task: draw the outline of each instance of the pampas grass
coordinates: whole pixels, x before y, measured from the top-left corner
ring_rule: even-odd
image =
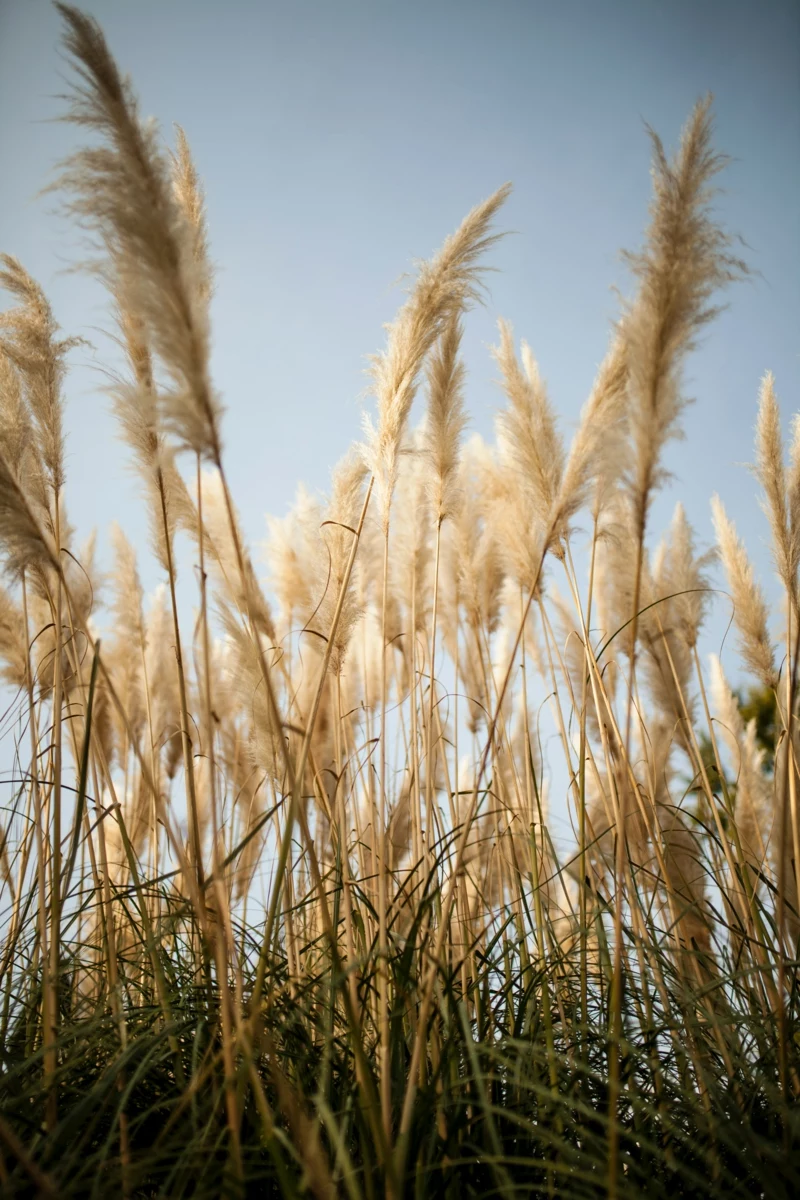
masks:
[[[735,527],[728,517],[719,498],[715,496],[712,500],[712,512],[721,561],[724,568],[734,607],[734,618],[740,637],[741,654],[748,667],[766,687],[774,687],[777,683],[774,647],[768,628],[768,610],[762,589],[756,580],[744,546],[737,534]]]
[[[151,543],[137,548],[114,526],[112,568],[104,579],[69,529],[62,418],[68,350],[41,289],[14,258],[4,257],[0,279],[11,305],[0,317],[0,673],[12,696],[3,727],[13,752],[0,829],[2,1036],[0,1171],[4,1196],[240,1196],[792,1196],[798,1188],[798,930],[797,688],[800,437],[784,449],[774,382],[765,375],[758,406],[755,463],[784,596],[782,644],[744,546],[717,497],[712,508],[728,601],[712,592],[712,568],[680,504],[660,543],[649,528],[668,441],[681,435],[684,366],[724,287],[745,272],[710,205],[722,159],[713,149],[709,101],[697,104],[672,159],[654,134],[653,200],[643,248],[629,259],[635,279],[571,441],[566,438],[531,351],[502,320],[494,355],[504,399],[493,442],[466,436],[469,383],[461,355],[462,333],[479,298],[508,185],[477,206],[416,273],[370,370],[375,411],[321,494],[301,489],[288,516],[267,521],[265,582],[246,543],[223,456],[223,408],[210,373],[212,260],[201,182],[182,128],[172,152],[146,122],[94,19],[60,4],[72,77],[64,118],[87,137],[60,167],[56,188],[91,243],[89,268],[103,280],[122,367],[106,374],[108,398],[143,494]],[[775,753],[768,754],[717,659],[706,670],[699,651],[711,604],[732,604],[742,663],[776,715]],[[186,545],[197,567],[195,613],[178,602],[176,563]],[[159,586],[144,594],[144,554],[158,565]],[[571,822],[572,835],[553,836],[555,813]]]

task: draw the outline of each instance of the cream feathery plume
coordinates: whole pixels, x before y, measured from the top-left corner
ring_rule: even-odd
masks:
[[[118,524],[114,522],[111,527],[110,535],[115,558],[115,567],[112,575],[113,593],[112,611],[115,618],[115,635],[128,645],[131,653],[141,653],[146,646],[143,611],[143,591],[139,575],[135,550]]]
[[[800,933],[800,890],[798,886],[796,814],[792,803],[788,803],[790,786],[788,773],[797,771],[798,740],[795,732],[792,738],[784,737],[778,739],[775,749],[772,797],[772,805],[775,815],[774,834],[769,847],[773,870],[780,890],[784,891],[785,919],[791,944],[796,944]]]
[[[491,452],[477,434],[465,444],[458,468],[457,482],[459,501],[450,520],[444,524],[440,579],[440,607],[443,636],[453,662],[457,657],[461,691],[468,698],[467,726],[473,734],[489,719],[492,700],[487,691],[487,663],[481,659],[482,649],[497,630],[503,614],[503,591],[508,579],[504,570],[501,553],[482,481],[484,457]],[[466,633],[461,641],[462,611]]]
[[[58,328],[47,300],[41,288],[16,259],[8,255],[0,255],[0,285],[20,300],[17,307],[0,314],[0,347],[16,368],[24,387],[25,397],[33,422],[38,450],[54,495],[59,495],[64,483],[64,444],[61,387],[64,371],[64,359],[68,350],[79,343],[78,339],[56,339]]]
[[[508,645],[512,646],[519,630],[526,599],[517,582],[510,576],[504,576],[500,596],[501,617],[500,626],[505,628]],[[541,639],[539,624],[540,620],[537,606],[531,605],[528,610],[523,631],[524,645],[528,671],[532,671],[543,679],[549,679],[549,669]]]
[[[693,662],[689,648],[680,633],[679,625],[674,619],[674,610],[658,604],[652,612],[653,620],[639,623],[640,638],[645,651],[644,664],[649,693],[655,706],[656,714],[674,727],[674,735],[693,762],[692,744],[687,725],[686,711],[689,723],[693,723],[695,716],[695,698],[691,689]]]
[[[112,596],[111,608],[115,618],[113,638],[104,646],[103,659],[111,673],[114,685],[124,705],[128,719],[137,734],[141,731],[145,718],[145,701],[142,671],[142,656],[144,649],[144,624],[142,610],[142,590],[133,548],[119,527],[112,524],[111,537],[115,560],[114,569],[111,576]],[[118,736],[123,744],[128,740],[124,725],[116,718]]]
[[[394,801],[388,801],[386,819],[387,865],[389,870],[397,872],[407,859],[412,846],[411,842],[412,820],[411,793],[406,782]],[[360,804],[359,823],[364,832],[361,842],[363,848],[368,854],[373,852],[374,839],[371,818],[373,810],[368,795],[362,795]],[[402,911],[408,903],[407,893],[401,892],[399,896],[400,911],[395,916],[401,927],[410,921],[407,912]],[[424,790],[425,784],[424,777],[419,784]]]
[[[631,656],[633,630],[631,619],[636,583],[636,540],[633,507],[629,494],[619,486],[613,490],[600,515],[597,541],[594,591],[597,615],[603,634],[604,641],[614,638],[612,654],[621,652]],[[642,596],[649,594],[650,582],[648,555],[643,550],[640,591]]]
[[[750,862],[759,867],[763,861],[765,848],[770,845],[774,815],[768,782],[764,774],[765,751],[757,745],[755,717],[745,724],[735,696],[726,678],[718,656],[712,655],[710,659],[711,691],[718,732],[730,755],[736,784],[735,803],[734,809],[737,828],[744,852]]]
[[[152,834],[153,828],[151,820],[151,790],[138,767],[134,775],[134,781],[131,793],[130,817],[128,819],[128,831],[134,851],[137,857],[142,858],[149,838]]]
[[[594,576],[592,628],[589,639],[595,641],[594,651],[603,680],[603,689],[612,705],[615,699],[620,675],[620,665],[617,656],[624,648],[619,638],[606,648],[606,644],[619,627],[616,623],[616,599],[613,579],[614,565],[607,552],[608,547],[604,545],[605,538],[598,535]]]
[[[529,493],[531,510],[540,525],[547,524],[560,488],[565,459],[563,446],[550,400],[529,346],[523,341],[521,348],[522,365],[517,361],[511,327],[507,321],[499,320],[500,345],[493,348],[493,354],[501,370],[504,390],[508,401],[507,407],[499,413],[497,420],[498,442],[502,446],[505,458],[514,465],[522,488]]]
[[[492,699],[487,688],[486,673],[478,652],[477,637],[473,634],[466,638],[460,650],[459,667],[462,691],[466,696],[468,704],[467,727],[470,733],[476,734],[483,725],[488,726],[491,716]]]
[[[644,530],[652,490],[665,477],[659,461],[666,442],[680,436],[679,419],[687,403],[681,389],[681,366],[701,330],[720,310],[709,303],[714,292],[747,273],[745,264],[729,253],[733,240],[714,219],[710,205],[716,192],[711,182],[727,163],[727,159],[712,150],[711,98],[699,101],[684,129],[679,150],[670,162],[659,137],[651,130],[653,153],[651,218],[643,251],[625,256],[639,282],[636,298],[626,307],[618,326],[629,374],[629,425],[633,447],[633,461],[628,473],[637,530]]]
[[[45,571],[51,569],[58,571],[59,566],[54,543],[42,520],[47,514],[35,509],[0,451],[0,546],[3,550],[3,568],[11,576],[17,575],[30,566]]]
[[[0,344],[0,430],[2,434],[3,453],[7,467],[23,491],[33,512],[37,514],[44,527],[49,529],[52,524],[49,514],[48,482],[33,429],[32,419],[24,396],[19,372]]]
[[[258,650],[231,607],[223,600],[219,605],[221,621],[230,648],[227,663],[229,670],[229,685],[246,718],[249,730],[248,746],[251,763],[270,778],[281,783],[284,761],[280,741],[284,736],[283,729],[276,727],[272,709],[265,691],[262,669]]]
[[[696,647],[700,629],[709,605],[710,591],[707,569],[715,557],[714,550],[701,555],[695,554],[694,533],[688,521],[682,503],[677,503],[663,553],[653,567],[653,580],[656,594],[669,597],[669,606],[675,613],[680,634],[689,649]]]
[[[376,507],[370,506],[367,512],[360,540],[354,569],[356,594],[361,608],[371,602],[383,610],[387,646],[392,645],[402,652],[404,627],[399,601],[398,590],[390,554],[385,608],[383,604],[382,585],[385,539],[382,527],[382,519]]]
[[[28,589],[27,601],[28,619],[28,633],[33,677],[43,696],[52,692],[55,664],[55,627],[48,592],[49,577],[43,572],[37,580],[38,586]]]
[[[398,458],[424,359],[447,325],[477,297],[480,280],[479,258],[498,240],[499,235],[490,233],[491,223],[510,192],[510,185],[504,185],[487,200],[472,210],[434,258],[422,264],[410,296],[388,328],[386,349],[373,359],[372,376],[378,407],[377,426],[365,416],[365,442],[363,451],[368,468],[374,476],[384,530],[388,529],[391,504],[397,473]]]
[[[27,676],[28,647],[22,611],[9,592],[0,585],[0,679],[13,688],[22,688],[26,686]]]
[[[198,302],[208,304],[213,288],[213,275],[209,260],[209,241],[206,217],[205,199],[201,182],[197,172],[185,132],[180,125],[175,125],[177,152],[171,155],[173,194],[193,234],[192,246],[195,269],[192,280],[198,292]]]
[[[538,736],[536,714],[530,707],[526,713],[524,689],[517,688],[513,697],[512,726],[509,740],[511,751],[517,764],[519,779],[525,779],[525,759],[528,758],[539,789],[539,802],[532,796],[535,813],[528,812],[524,820],[526,838],[530,847],[529,828],[531,821],[538,821],[540,805],[542,821],[546,823],[549,816],[549,793],[543,770],[540,742]],[[516,789],[513,789],[515,808],[520,801],[516,796]],[[523,868],[524,872],[530,868]]]
[[[763,505],[770,523],[774,559],[778,574],[796,610],[798,601],[797,573],[800,562],[800,541],[793,529],[787,498],[787,480],[784,459],[784,450],[780,424],[780,412],[774,388],[774,377],[768,371],[761,383],[755,443],[756,447],[755,473],[764,491]]]
[[[694,942],[699,949],[708,950],[710,946],[711,915],[706,894],[703,856],[698,839],[681,807],[672,800],[670,789],[672,772],[670,764],[672,743],[670,723],[656,720],[648,729],[649,751],[648,769],[650,798],[656,812],[664,848],[664,858],[668,878],[664,881],[672,897],[678,920],[677,928],[688,948]]]
[[[271,587],[277,599],[280,612],[282,635],[291,631],[293,622],[298,619],[302,626],[311,616],[319,599],[318,584],[319,552],[321,548],[319,533],[321,518],[320,505],[301,484],[297,489],[294,503],[284,518],[267,516],[268,535],[264,545],[264,555],[269,569]]]
[[[479,490],[481,509],[485,526],[491,529],[504,573],[512,575],[522,588],[527,590],[532,580],[540,574],[543,536],[545,531],[541,512],[534,510],[531,491],[522,485],[515,465],[510,455],[508,442],[501,435],[495,448],[489,447],[480,439],[472,438],[468,443],[475,485]]]
[[[567,602],[555,585],[548,586],[548,607],[552,606],[556,613],[560,655],[566,672],[566,681],[570,697],[570,706],[579,720],[581,715],[581,704],[585,694],[586,708],[586,722],[589,733],[599,738],[602,715],[598,715],[592,689],[583,685],[589,669],[583,636],[579,621],[575,614],[573,605]],[[548,678],[547,673],[542,671],[543,678]]]
[[[264,790],[260,785],[261,777],[255,768],[245,766],[246,774],[244,783],[239,783],[234,779],[236,805],[241,815],[241,821],[239,842],[246,835],[251,835],[232,868],[234,874],[233,903],[237,902],[249,894],[259,865],[266,836],[263,820],[257,830],[258,823],[264,812]],[[244,763],[244,757],[240,755],[239,759]]]
[[[120,680],[128,714],[137,730],[144,725],[145,707],[144,681],[142,667],[146,644],[143,607],[143,591],[137,564],[136,552],[120,527],[114,522],[110,531],[114,553],[114,569],[112,573],[112,611],[114,615],[114,633],[112,651],[116,677]]]
[[[196,541],[201,536],[216,569],[222,591],[242,616],[249,616],[258,632],[262,633],[272,645],[277,640],[271,610],[259,584],[250,557],[243,551],[244,572],[240,571],[234,539],[236,535],[240,546],[244,546],[237,514],[227,507],[223,482],[218,470],[212,468],[203,472],[203,532],[198,530],[195,509],[192,523],[186,527]]]
[[[64,579],[69,596],[70,618],[70,629],[65,623],[64,638],[75,637],[83,655],[89,650],[85,637],[90,638],[89,645],[94,640],[91,629],[93,615],[96,610],[101,593],[106,583],[106,575],[98,569],[96,558],[96,530],[92,530],[79,548],[77,554],[67,556],[63,566]],[[81,674],[75,671],[73,656],[68,653],[63,673],[64,677],[72,676],[77,685]],[[88,683],[89,660],[86,664],[86,678],[83,683]]]
[[[559,536],[565,537],[569,523],[593,492],[593,512],[596,518],[603,508],[622,473],[625,466],[628,369],[623,342],[617,336],[602,362],[590,395],[582,411],[578,427],[572,441],[562,475],[556,510]]]
[[[92,723],[91,736],[107,764],[112,768],[116,760],[117,752],[116,732],[114,724],[114,718],[115,706],[110,696],[107,679],[103,679],[96,684],[95,693],[92,708]],[[85,728],[85,723],[81,720],[81,728]]]
[[[792,433],[789,451],[789,466],[787,474],[787,500],[789,527],[791,532],[792,544],[792,554],[795,559],[800,560],[800,413],[794,416],[792,420]]]
[[[338,599],[345,578],[350,554],[364,501],[365,468],[363,458],[351,450],[342,458],[333,471],[330,498],[320,532],[326,549],[327,568],[324,594],[320,602],[317,617],[317,624],[326,638],[331,628]],[[349,643],[361,612],[361,606],[358,599],[355,578],[350,577],[336,631],[331,659],[331,669],[335,675],[341,674]]]
[[[159,144],[156,126],[141,121],[129,82],[122,78],[97,22],[69,5],[57,4],[67,26],[64,43],[77,75],[65,120],[100,135],[103,144],[75,151],[62,165],[63,171],[53,186],[68,194],[67,210],[96,235],[111,264],[111,268],[167,374],[171,387],[160,395],[165,429],[175,435],[179,443],[218,463],[221,449],[219,429],[221,410],[210,380],[209,362],[210,350],[206,289],[198,274],[196,254],[197,237],[173,191],[169,164]]]
[[[119,822],[114,812],[103,823],[107,868],[112,881],[116,886],[120,886],[127,876],[129,867]]]
[[[5,458],[9,467],[19,479],[23,477],[23,464],[32,436],[30,415],[23,398],[19,373],[0,344],[0,429],[2,433]]]
[[[465,367],[459,356],[462,330],[459,318],[453,318],[446,327],[430,357],[428,365],[428,408],[424,434],[425,450],[430,466],[428,493],[435,520],[440,524],[450,515],[457,500],[457,472],[461,438],[467,423],[463,397]]]
[[[459,466],[459,489],[463,501],[454,517],[451,529],[460,598],[469,619],[489,637],[497,629],[501,613],[501,595],[505,574],[501,560],[501,552],[492,518],[491,497],[487,500],[486,491],[487,474],[490,470],[491,452],[483,441],[476,435],[466,443]]]
[[[548,534],[548,548],[556,549],[569,532],[569,523],[588,498],[594,486],[596,515],[607,499],[611,485],[620,475],[624,461],[624,443],[628,377],[624,343],[617,336],[601,367],[566,457],[556,426],[555,418],[528,346],[523,343],[521,369],[514,354],[509,325],[501,322],[501,345],[494,353],[502,369],[509,406],[499,417],[498,447],[501,457],[514,465],[529,497],[528,505],[523,505],[518,490],[496,506],[500,518],[517,508],[514,524],[525,529],[538,528]],[[525,572],[537,572],[540,552],[536,539],[531,540]],[[497,480],[502,485],[509,491],[507,479]]]
[[[218,723],[218,744],[217,763],[222,765],[233,803],[232,814],[237,814],[239,819],[237,832],[233,835],[237,844],[247,834],[252,832],[264,810],[263,774],[252,763],[249,751],[249,740],[238,699],[231,686],[233,671],[231,660],[231,644],[218,639],[213,646],[210,663],[215,716]],[[234,899],[239,899],[246,894],[258,865],[266,833],[263,828],[252,836],[232,867],[234,878]]]
[[[407,613],[404,628],[410,636],[428,627],[432,602],[432,585],[433,545],[430,535],[432,514],[429,501],[430,472],[427,457],[427,431],[424,426],[411,432],[401,454],[398,473],[396,514],[393,522],[389,556],[389,586],[398,605],[405,606]],[[415,629],[411,629],[410,623],[412,606],[415,613]]]
[[[722,563],[725,571],[734,606],[734,618],[739,634],[740,649],[745,662],[766,687],[773,688],[777,685],[778,676],[775,664],[773,644],[768,631],[768,610],[761,588],[757,582],[743,543],[738,538],[734,524],[728,517],[719,497],[715,495],[712,499],[712,516]]]
[[[709,598],[708,582],[705,571],[710,555],[695,555],[693,531],[686,518],[683,506],[679,503],[676,507],[669,533],[654,556],[646,588],[642,593],[642,601],[651,607],[640,618],[639,631],[646,652],[645,664],[650,694],[664,718],[676,724],[676,735],[691,758],[692,748],[686,725],[686,713],[690,722],[694,722],[694,700],[691,687],[693,675],[693,654]]]
[[[367,603],[362,609],[353,636],[352,644],[353,650],[347,661],[344,671],[344,676],[359,699],[360,704],[368,703],[372,708],[380,694],[382,641],[381,636],[381,619],[375,603]]]
[[[103,579],[96,571],[94,562],[95,536],[92,532],[77,556],[62,556],[62,578],[68,592],[70,619],[63,614],[61,632],[61,679],[66,692],[80,685],[81,676],[76,667],[76,655],[80,660],[87,652],[86,637],[93,640],[90,628],[93,608]],[[57,636],[53,602],[54,564],[35,560],[26,564],[27,604],[29,623],[28,635],[36,667],[35,672],[38,684],[47,693],[54,686]],[[66,523],[62,516],[61,528],[66,529]]]
[[[411,849],[411,831],[412,827],[411,814],[410,792],[407,786],[402,789],[399,796],[390,809],[387,822],[388,862],[388,869],[392,871],[398,870]]]
[[[461,567],[456,546],[456,537],[452,521],[443,525],[440,556],[439,621],[445,643],[452,657],[454,657],[455,639],[459,634],[460,611],[460,579]],[[458,508],[464,507],[460,500]]]
[[[157,752],[163,756],[164,771],[168,781],[175,777],[182,757],[180,692],[175,666],[175,636],[167,585],[160,582],[149,599],[144,632],[146,646],[145,661],[150,698],[153,741]]]
[[[166,444],[161,431],[157,392],[150,353],[146,341],[146,331],[128,304],[118,285],[114,284],[117,320],[123,345],[133,374],[133,381],[115,380],[111,390],[115,414],[120,422],[123,439],[133,452],[135,464],[146,488],[151,544],[154,554],[165,573],[175,572],[175,561],[172,547],[177,524],[191,525],[195,521],[193,501],[175,464],[174,450]]]

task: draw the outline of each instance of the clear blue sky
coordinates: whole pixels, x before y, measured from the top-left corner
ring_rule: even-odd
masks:
[[[299,480],[324,488],[329,469],[359,431],[366,355],[382,345],[382,327],[402,298],[396,282],[413,258],[429,255],[472,205],[510,178],[516,187],[501,222],[517,232],[494,251],[490,303],[469,319],[466,349],[473,428],[487,434],[500,397],[487,348],[501,313],[530,341],[564,421],[573,423],[604,350],[616,303],[610,287],[627,285],[617,250],[640,244],[649,192],[647,120],[673,145],[696,97],[714,92],[719,147],[734,157],[720,206],[729,226],[747,239],[747,259],[761,275],[730,293],[730,309],[715,323],[689,367],[689,390],[698,400],[686,418],[688,440],[671,448],[669,461],[678,478],[654,509],[653,530],[663,527],[679,495],[704,542],[711,539],[708,498],[717,489],[766,569],[766,530],[747,471],[759,378],[772,368],[787,422],[800,396],[800,5],[789,0],[555,0],[297,1],[252,0],[88,0],[83,8],[99,17],[115,55],[134,80],[144,114],[185,126],[206,186],[213,253],[219,269],[214,309],[214,376],[228,408],[225,424],[227,462],[248,535],[263,537],[265,512],[283,513]],[[65,332],[93,339],[99,363],[110,358],[101,292],[87,280],[62,274],[79,253],[74,235],[36,194],[77,139],[74,128],[45,121],[61,112],[64,65],[58,54],[59,17],[46,0],[0,0],[0,247],[19,256],[46,288]],[[89,351],[82,350],[68,381],[69,510],[81,534],[116,517],[143,546],[145,520]]]

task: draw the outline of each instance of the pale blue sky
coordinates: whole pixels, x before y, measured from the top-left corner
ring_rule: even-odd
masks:
[[[324,488],[329,469],[359,432],[365,356],[382,345],[382,326],[402,299],[396,281],[414,257],[428,256],[471,206],[509,178],[516,186],[500,224],[517,232],[493,252],[490,302],[468,319],[466,349],[473,428],[488,434],[500,396],[488,350],[497,316],[506,315],[531,345],[566,424],[573,423],[605,347],[616,304],[610,285],[627,285],[617,250],[639,245],[649,196],[647,120],[673,145],[696,97],[714,91],[718,146],[735,157],[719,208],[750,245],[745,257],[761,275],[729,293],[730,305],[689,365],[689,390],[698,400],[686,418],[688,440],[671,448],[669,462],[679,478],[653,510],[653,531],[662,528],[679,496],[704,542],[711,541],[708,496],[718,489],[761,565],[767,567],[766,530],[747,471],[759,377],[772,368],[786,418],[798,407],[800,294],[800,6],[788,0],[558,0],[296,1],[87,0],[83,8],[99,17],[121,66],[132,74],[144,114],[185,126],[206,186],[213,255],[220,268],[214,307],[214,377],[225,401],[226,460],[247,531],[253,541],[264,536],[264,512],[284,513],[298,481]],[[0,0],[0,247],[17,255],[46,288],[65,332],[93,339],[99,364],[110,358],[101,292],[89,281],[60,273],[79,253],[74,235],[35,194],[77,139],[74,128],[45,122],[60,111],[59,17],[46,0]],[[146,521],[88,351],[82,350],[68,381],[69,511],[81,534],[116,517],[142,546]]]

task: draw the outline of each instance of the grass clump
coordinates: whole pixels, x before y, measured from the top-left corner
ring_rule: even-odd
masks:
[[[507,186],[473,209],[435,257],[422,264],[371,368],[376,413],[334,473],[326,502],[302,493],[288,516],[271,522],[265,592],[243,538],[223,459],[222,406],[209,370],[211,272],[201,186],[182,130],[171,156],[137,107],[97,24],[60,4],[74,79],[66,117],[93,139],[64,162],[56,186],[93,245],[125,363],[108,386],[141,482],[161,586],[145,598],[133,546],[116,529],[109,601],[103,612],[91,546],[79,551],[67,519],[62,420],[67,352],[41,288],[8,256],[0,280],[15,304],[0,316],[0,660],[14,697],[14,772],[4,785],[0,1179],[8,1197],[491,1196],[793,1196],[800,1185],[797,669],[800,652],[800,433],[785,456],[772,377],[764,379],[755,453],[785,599],[780,645],[745,549],[717,497],[713,514],[745,664],[756,682],[743,706],[717,662],[704,671],[697,644],[711,598],[707,564],[681,507],[658,550],[651,549],[651,502],[664,477],[663,446],[681,432],[683,366],[725,286],[746,272],[710,207],[722,158],[712,150],[709,102],[697,104],[672,159],[653,134],[653,202],[644,249],[630,257],[637,289],[622,311],[571,445],[567,446],[531,350],[502,321],[495,355],[505,396],[494,443],[466,440],[461,328],[477,298]],[[198,616],[188,624],[176,598],[176,541],[188,540],[199,568]],[[557,847],[548,832],[548,801],[563,787],[575,844]],[[539,750],[543,707],[551,712],[564,761],[549,779]],[[418,392],[428,404],[423,424],[410,425]]]

